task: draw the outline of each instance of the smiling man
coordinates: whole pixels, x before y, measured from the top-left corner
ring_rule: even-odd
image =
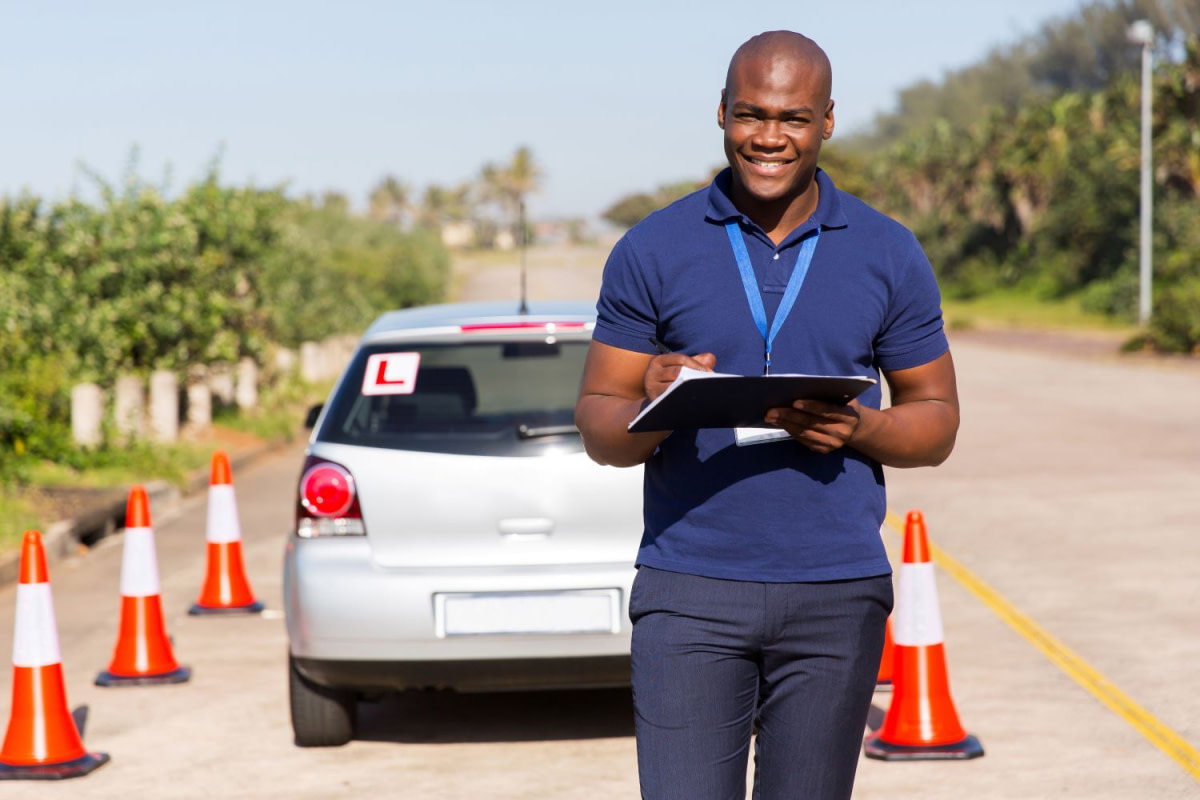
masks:
[[[619,240],[607,264],[575,418],[589,453],[597,462],[618,466],[645,465],[643,536],[629,609],[633,625],[633,681],[639,768],[643,797],[657,800],[743,797],[751,733],[756,729],[755,797],[765,800],[849,798],[892,603],[890,568],[878,533],[887,509],[882,466],[911,467],[941,464],[953,449],[959,418],[954,370],[943,328],[938,289],[928,260],[910,231],[841,191],[818,166],[820,148],[834,133],[831,67],[817,44],[796,33],[777,30],[753,38],[736,50],[717,111],[729,166],[707,187],[646,218]],[[684,367],[748,375],[770,372],[881,376],[888,382],[892,405],[882,410],[878,385],[845,406],[803,400],[766,412],[763,423],[775,436],[714,429],[630,434],[626,426],[646,403],[660,395]]]

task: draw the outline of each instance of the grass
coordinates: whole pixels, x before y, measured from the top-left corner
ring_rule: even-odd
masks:
[[[1134,325],[1083,309],[1077,299],[1045,300],[1027,292],[1006,290],[967,300],[944,299],[943,310],[949,329],[963,329],[999,327],[1044,330],[1075,331],[1133,335],[1139,330]]]
[[[7,489],[0,492],[0,527],[0,552],[12,550],[19,546],[24,530],[44,530],[44,519],[33,502]]]
[[[44,461],[31,465],[29,472],[29,483],[33,486],[82,489],[103,488],[160,480],[183,486],[189,473],[203,466],[211,457],[213,448],[208,441],[174,443],[170,445],[139,443],[127,448],[115,448],[99,450],[84,456],[77,467],[66,464]],[[211,438],[216,442],[221,438],[219,429]]]
[[[45,533],[50,525],[95,502],[95,498],[87,498],[87,490],[126,488],[132,485],[166,481],[182,488],[193,474],[208,467],[215,449],[235,450],[257,442],[257,438],[216,426],[201,439],[169,445],[142,443],[126,448],[106,448],[83,455],[75,465],[44,461],[27,465],[23,486],[6,488],[0,495],[0,553],[18,548],[24,530],[33,529]]]

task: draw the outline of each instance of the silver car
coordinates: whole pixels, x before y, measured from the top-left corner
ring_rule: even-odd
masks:
[[[451,304],[383,314],[364,335],[349,366],[316,417],[298,487],[295,529],[286,546],[284,595],[289,646],[290,705],[296,743],[303,746],[339,745],[353,738],[356,703],[363,694],[431,687],[475,690],[622,686],[629,684],[628,596],[641,526],[641,470],[599,467],[587,458],[572,417],[595,314],[591,304],[555,302],[519,313],[509,304]]]

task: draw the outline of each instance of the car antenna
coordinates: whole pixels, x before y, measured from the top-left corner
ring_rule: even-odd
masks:
[[[526,274],[526,239],[525,204],[523,198],[519,198],[519,207],[520,247],[520,302],[518,313],[522,315],[528,314]]]

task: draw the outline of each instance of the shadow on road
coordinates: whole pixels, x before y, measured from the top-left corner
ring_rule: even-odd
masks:
[[[867,727],[872,733],[881,728],[886,714],[886,709],[879,706],[873,703],[868,712]]]
[[[469,743],[539,741],[624,737],[633,735],[632,691],[624,689],[459,694],[451,691],[409,692],[387,696],[377,702],[360,703],[358,710],[357,740],[405,743]]]
[[[71,711],[71,716],[78,732],[82,739],[85,735],[86,728],[89,712],[89,707],[85,704],[78,706]]]

